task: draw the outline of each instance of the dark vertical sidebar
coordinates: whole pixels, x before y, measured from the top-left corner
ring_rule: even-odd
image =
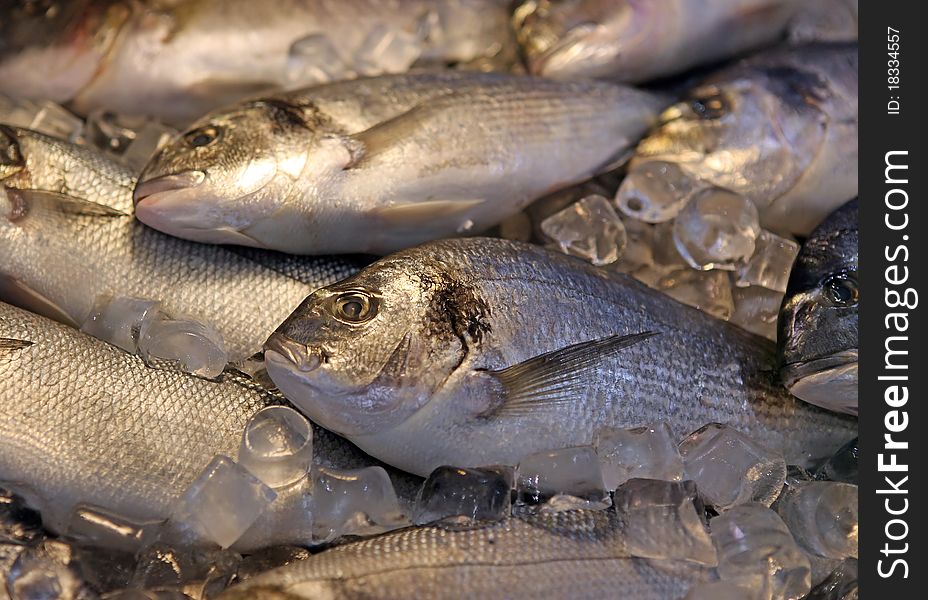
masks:
[[[860,277],[862,293],[860,304],[860,580],[863,597],[903,599],[925,597],[924,550],[928,543],[928,532],[924,526],[928,491],[928,365],[922,302],[928,270],[928,215],[925,210],[928,175],[928,135],[923,116],[928,107],[928,24],[921,17],[923,3],[892,0],[864,3],[860,21]]]

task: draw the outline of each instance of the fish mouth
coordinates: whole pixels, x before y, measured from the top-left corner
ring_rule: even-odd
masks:
[[[300,372],[307,373],[317,369],[322,364],[323,360],[322,352],[311,349],[304,344],[295,341],[279,333],[274,332],[266,342],[264,347],[266,353],[271,352],[277,354],[282,359],[289,362]]]
[[[832,411],[858,415],[858,351],[853,349],[814,359],[789,363],[782,368],[780,374],[782,381],[792,394],[804,401]]]
[[[163,198],[176,195],[169,193],[194,188],[202,184],[206,176],[205,172],[198,170],[192,170],[174,174],[161,176],[138,182],[133,194],[133,198],[136,205],[144,201],[157,202],[159,198]]]

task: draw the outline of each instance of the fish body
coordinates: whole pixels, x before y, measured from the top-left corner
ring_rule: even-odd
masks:
[[[268,372],[283,393],[316,422],[349,438],[369,454],[412,473],[426,474],[439,465],[473,466],[515,463],[531,452],[592,443],[594,432],[602,426],[633,427],[665,420],[679,438],[711,422],[725,423],[743,431],[762,444],[784,453],[791,464],[804,464],[826,457],[855,434],[856,421],[799,402],[778,384],[774,345],[649,289],[622,274],[603,271],[581,261],[535,246],[501,240],[471,238],[434,242],[382,259],[350,278],[312,294],[264,345]]]
[[[598,78],[635,83],[682,72],[694,66],[718,61],[773,42],[780,37],[801,4],[795,0],[714,0],[695,2],[687,0],[531,0],[516,9],[514,23],[519,41],[531,73],[559,79]]]
[[[245,424],[258,409],[284,401],[247,379],[228,372],[220,382],[207,381],[180,372],[148,368],[142,360],[76,330],[0,302],[0,477],[0,481],[28,500],[30,505],[40,511],[46,528],[62,534],[74,507],[85,502],[140,522],[168,518],[174,502],[218,453],[235,459]],[[256,547],[272,543],[308,543],[307,498],[301,483],[280,490],[276,501],[241,543],[243,547]],[[317,428],[314,432],[314,462],[343,469],[370,465],[374,462],[340,438]]]
[[[220,598],[227,600],[244,598],[269,599],[428,598],[442,599],[491,597],[506,589],[505,597],[514,599],[557,598],[595,599],[620,595],[642,600],[664,600],[683,597],[691,585],[713,578],[709,569],[692,563],[631,558],[625,546],[616,512],[612,511],[575,511],[531,517],[513,517],[498,523],[470,529],[431,526],[406,529],[356,543],[339,546],[281,568],[271,570],[227,590]]]
[[[837,210],[822,223],[803,244],[792,271],[778,321],[778,344],[784,383],[795,396],[828,409],[857,415],[858,411],[858,314],[859,292],[858,262],[859,250],[859,213],[858,200],[854,199]]]
[[[684,202],[702,189],[717,187],[741,194],[756,203],[762,227],[783,235],[807,236],[828,214],[857,194],[858,132],[858,47],[853,43],[811,45],[756,55],[719,72],[689,91],[688,98],[664,111],[659,125],[639,143],[616,199],[624,213],[647,220],[652,207]],[[646,172],[658,168],[672,184],[655,191],[647,190]]]
[[[375,77],[329,84],[247,102],[203,117],[154,156],[142,174],[135,192],[137,217],[150,226],[173,235],[207,243],[234,243],[300,254],[359,253],[382,254],[432,239],[487,229],[545,193],[588,178],[616,160],[642,135],[664,102],[660,97],[617,85],[593,82],[560,83],[532,77],[484,73],[424,73]]]
[[[79,0],[56,3],[46,10],[32,2],[13,2],[0,30],[0,92],[70,104],[82,114],[99,109],[125,114],[145,114],[182,124],[210,110],[257,93],[357,76],[406,71],[415,61],[459,63],[494,57],[512,44],[505,3],[495,0],[287,0],[254,3],[250,0],[189,0],[173,1]]]
[[[84,322],[99,295],[135,297],[161,301],[167,314],[186,315],[213,326],[219,331],[233,360],[240,360],[259,350],[267,336],[311,290],[356,272],[358,260],[331,258],[295,258],[274,253],[195,244],[156,232],[133,219],[132,191],[136,178],[127,168],[96,151],[24,129],[0,127],[0,142],[15,158],[0,168],[0,298],[75,326]]]

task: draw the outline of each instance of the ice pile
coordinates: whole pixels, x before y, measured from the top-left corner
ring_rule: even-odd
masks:
[[[97,298],[91,311],[81,327],[82,331],[132,353],[137,353],[150,365],[159,367],[163,364],[177,365],[186,372],[206,378],[214,378],[221,374],[229,360],[221,335],[209,325],[181,316],[173,317],[162,310],[160,302],[146,299],[104,296]]]
[[[519,510],[560,511],[578,509],[596,509],[608,507],[612,502],[606,490],[598,458],[592,446],[580,446],[540,452],[528,455],[519,462],[516,473],[516,503]]]
[[[600,462],[605,486],[607,490],[613,490],[631,478],[643,478],[670,481],[681,481],[683,476],[683,462],[669,427],[665,422],[656,425],[629,429],[603,428],[594,433],[594,447]]]
[[[210,548],[184,547],[156,543],[144,549],[137,558],[137,563],[129,584],[130,590],[142,590],[159,593],[182,593],[194,599],[205,599],[214,597],[232,583],[242,556],[230,551]]]
[[[719,511],[724,511],[740,504],[755,502],[768,506],[777,498],[785,482],[787,470],[783,456],[764,448],[732,428],[718,424],[710,424],[689,435],[679,446],[684,465],[685,479],[695,481],[701,496],[707,504]]]
[[[777,511],[800,545],[807,551],[816,555],[834,559],[858,558],[858,487],[852,484],[835,482],[810,481],[799,482],[785,490],[777,505]]]
[[[465,521],[498,521],[509,515],[511,507],[511,495],[514,482],[514,471],[508,467],[463,468],[444,466],[434,470],[423,484],[417,496],[413,520],[415,524],[420,525],[451,518],[461,519]]]
[[[45,540],[37,545],[25,548],[18,556],[7,574],[5,584],[10,597],[14,599],[67,598],[76,598],[90,594],[80,573],[74,550],[68,543],[50,540]]]
[[[346,535],[373,535],[408,525],[410,522],[401,508],[394,487],[383,467],[369,467],[351,470],[340,470],[318,467],[313,474],[313,537],[315,542],[327,542]]]
[[[849,559],[840,563],[829,576],[812,590],[805,600],[858,600],[859,595],[858,586],[858,561],[854,559]]]

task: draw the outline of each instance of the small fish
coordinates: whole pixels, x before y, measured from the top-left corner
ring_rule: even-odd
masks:
[[[476,62],[515,53],[505,0],[280,0],[269,2],[247,0],[72,0],[60,2],[6,2],[0,25],[0,93],[71,104],[81,114],[99,110],[148,115],[182,125],[210,110],[259,93],[363,75],[404,72],[417,62],[439,64]]]
[[[746,196],[756,204],[763,227],[781,235],[807,236],[829,213],[857,194],[858,142],[858,49],[856,43],[810,45],[758,55],[719,72],[688,92],[688,99],[665,110],[658,127],[640,142],[615,200],[624,214],[649,221],[655,207],[684,203],[704,188],[717,187]],[[648,180],[648,173],[659,172],[665,185],[656,186]]]
[[[559,79],[572,79],[593,77],[632,83],[645,81],[682,72],[694,66],[713,62],[772,43],[780,36],[801,4],[796,0],[713,0],[696,2],[685,0],[527,0],[516,9],[514,19],[516,34],[531,73]]]
[[[774,344],[679,303],[619,273],[603,271],[579,260],[537,246],[488,238],[467,238],[434,242],[384,258],[350,278],[314,293],[282,324],[264,346],[268,373],[282,392],[315,422],[347,437],[374,457],[421,476],[441,465],[473,466],[516,463],[526,454],[547,449],[589,444],[601,426],[633,427],[666,420],[679,438],[711,422],[728,423],[769,447],[783,452],[791,464],[805,464],[829,456],[856,433],[856,421],[795,400],[778,382]]]
[[[858,200],[854,199],[837,210],[822,223],[803,244],[792,271],[778,321],[778,342],[783,381],[792,393],[803,400],[831,410],[858,415],[858,313],[859,291],[858,264],[859,243]]]
[[[0,299],[79,327],[89,314],[98,295],[134,297],[160,301],[168,314],[186,315],[215,327],[221,334],[234,362],[245,358],[258,351],[268,335],[312,290],[354,273],[363,261],[349,258],[300,258],[250,249],[242,251],[224,247],[195,244],[156,232],[133,219],[132,190],[136,179],[129,169],[94,150],[24,129],[0,126]]]
[[[286,566],[266,572],[228,589],[219,599],[291,600],[324,598],[328,600],[424,598],[442,600],[497,597],[503,589],[505,599],[520,600],[573,598],[595,600],[619,596],[643,600],[664,600],[683,597],[692,585],[714,578],[711,570],[698,564],[679,561],[632,558],[627,550],[617,513],[613,509],[601,511],[578,510],[551,514],[510,518],[495,524],[469,529],[438,525],[400,530],[373,539],[339,546]]]
[[[41,513],[46,528],[63,534],[73,509],[80,503],[90,503],[130,519],[150,521],[169,517],[173,503],[217,453],[235,458],[246,422],[259,408],[284,402],[282,398],[229,371],[220,382],[207,381],[183,373],[149,368],[140,359],[66,326],[0,302],[0,479]],[[240,545],[253,548],[275,543],[307,543],[310,528],[305,518],[308,500],[302,486],[296,485],[280,492],[276,501]],[[377,464],[339,437],[314,428],[314,462],[340,468],[355,468]]]
[[[493,226],[547,192],[584,180],[619,160],[650,125],[665,102],[662,97],[616,85],[592,82],[562,83],[524,76],[462,72],[437,74],[393,75],[329,84],[247,102],[203,117],[151,158],[135,190],[136,214],[143,223],[170,234],[200,242],[239,244],[301,254],[354,253],[382,254],[432,239],[480,231]]]

